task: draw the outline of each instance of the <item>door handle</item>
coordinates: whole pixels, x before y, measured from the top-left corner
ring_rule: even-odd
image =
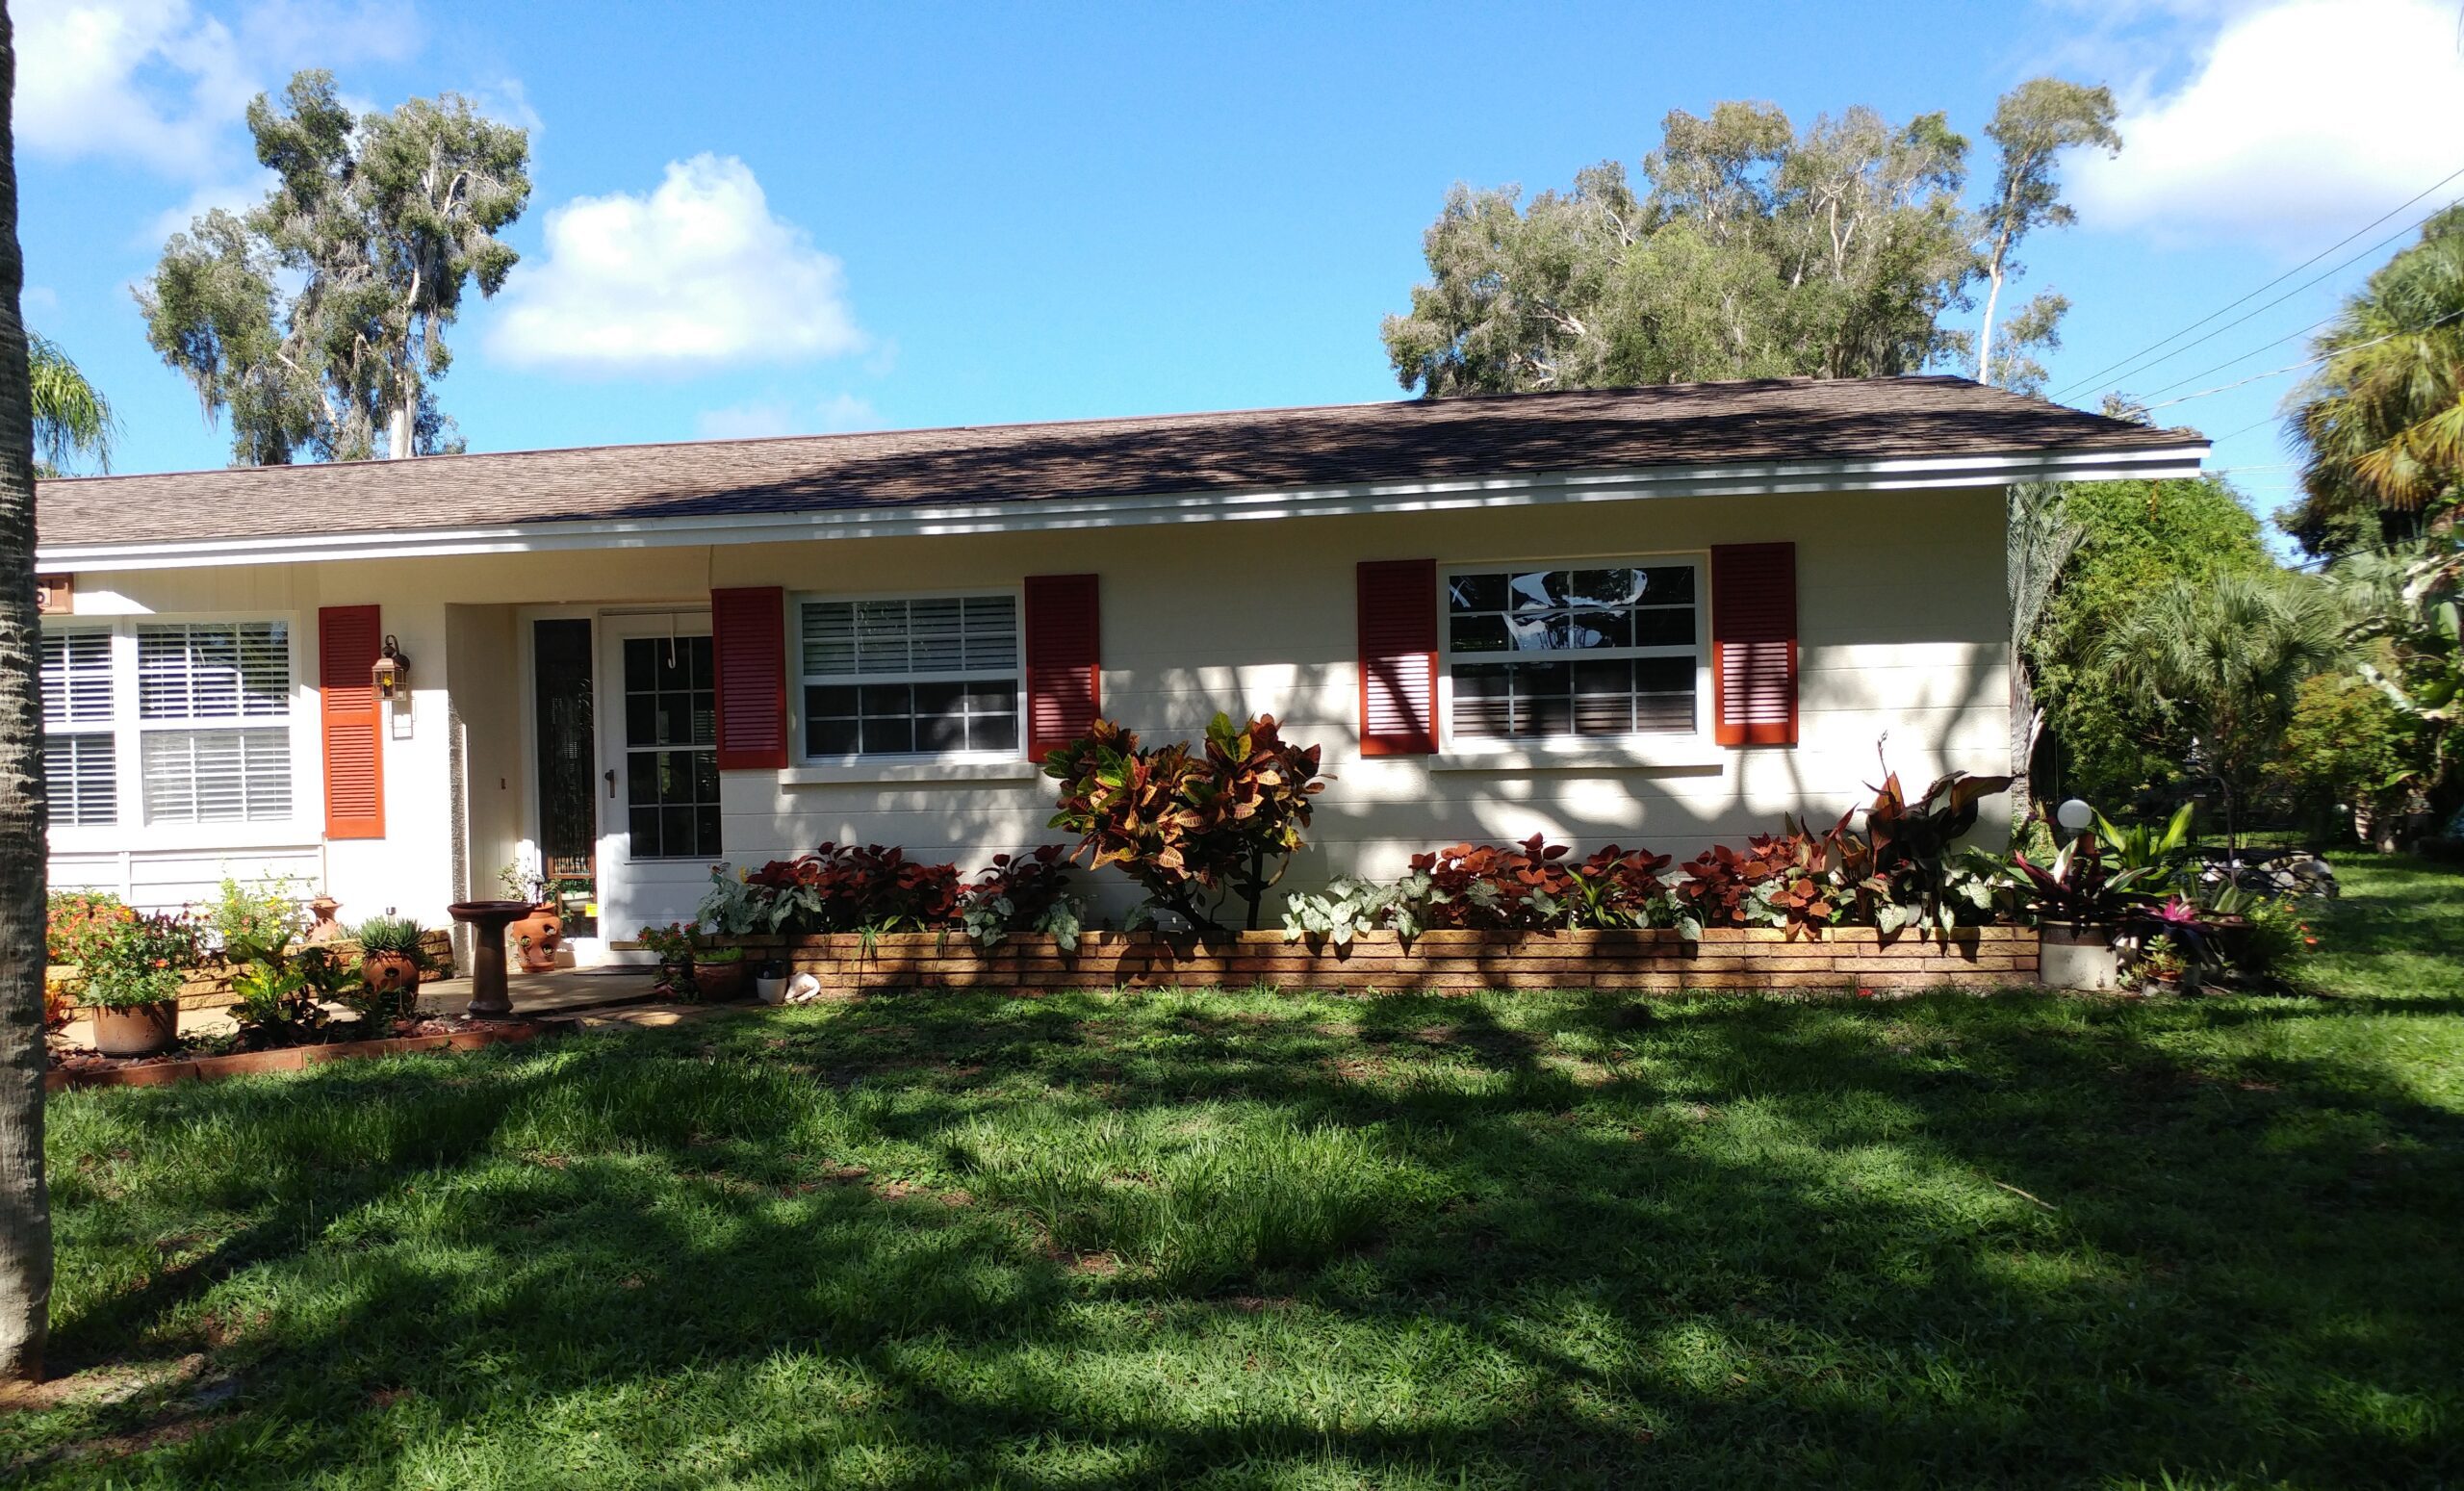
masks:
[[[608,797],[612,800],[615,795],[617,774],[613,768],[609,768],[603,774],[607,786]]]

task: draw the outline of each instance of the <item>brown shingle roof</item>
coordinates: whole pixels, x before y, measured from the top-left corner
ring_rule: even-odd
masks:
[[[630,519],[1331,486],[1363,482],[1743,462],[2130,450],[2180,446],[2198,437],[2112,420],[1948,376],[1835,380],[1774,379],[1322,407],[661,445],[627,446],[58,480],[38,488],[38,537],[44,546],[404,530],[593,519]]]

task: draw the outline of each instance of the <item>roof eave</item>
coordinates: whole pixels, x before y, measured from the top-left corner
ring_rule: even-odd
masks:
[[[904,536],[927,536],[1648,500],[1663,498],[2003,486],[2026,480],[2180,479],[2198,476],[2208,441],[2129,448],[1876,459],[1722,463],[1287,488],[950,503],[630,518],[607,517],[402,530],[38,545],[36,564],[40,571],[141,570]]]

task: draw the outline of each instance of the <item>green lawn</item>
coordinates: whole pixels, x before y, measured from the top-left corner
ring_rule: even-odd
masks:
[[[1902,1001],[1637,1000],[1601,995],[1363,999],[1225,996],[907,997],[227,1084],[60,1096],[50,1110],[61,1253],[55,1354],[97,1388],[53,1410],[0,1416],[0,1481],[38,1485],[601,1486],[2234,1485],[2456,1484],[2464,1471],[2464,877],[2400,861],[2351,867],[2309,995],[2135,1003],[2030,995]]]

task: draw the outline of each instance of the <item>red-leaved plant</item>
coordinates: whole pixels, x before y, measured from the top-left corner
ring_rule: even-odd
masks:
[[[1116,864],[1146,892],[1149,906],[1173,911],[1197,926],[1219,925],[1200,900],[1227,887],[1247,902],[1246,926],[1257,929],[1265,896],[1303,842],[1314,795],[1322,790],[1319,749],[1283,742],[1275,717],[1262,714],[1240,727],[1219,712],[1210,724],[1201,753],[1193,753],[1185,743],[1142,749],[1135,733],[1099,719],[1087,735],[1047,755],[1043,771],[1063,784],[1051,826],[1080,835],[1077,852],[1094,868]]]
[[[787,861],[773,861],[744,878],[772,904],[771,920],[778,930],[793,933],[925,930],[955,925],[959,913],[961,875],[956,865],[907,860],[904,849],[875,845],[860,847],[823,843],[814,853]]]
[[[1752,835],[1744,851],[1718,844],[1684,866],[1687,878],[1675,887],[1678,898],[1703,926],[1778,926],[1795,934],[1818,935],[1821,928],[1836,921],[1841,909],[1831,888],[1822,844],[1800,831],[1782,835]]]
[[[1574,877],[1564,863],[1569,846],[1544,843],[1544,835],[1536,834],[1517,846],[1456,844],[1436,852],[1412,857],[1410,870],[1429,878],[1430,901],[1424,920],[1426,927],[1454,929],[1539,929],[1565,925],[1567,906],[1575,891]]]

